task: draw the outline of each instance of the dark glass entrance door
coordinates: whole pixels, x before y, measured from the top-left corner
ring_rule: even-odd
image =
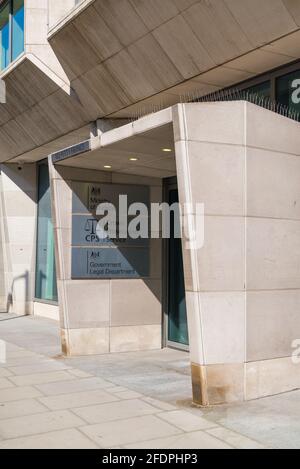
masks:
[[[180,238],[174,238],[174,229],[173,216],[172,214],[171,225],[171,236],[169,242],[168,259],[169,257],[168,304],[168,341],[169,345],[176,344],[183,346],[188,346],[189,342],[188,337],[188,332],[186,306],[183,263],[182,250],[182,243]],[[174,203],[178,202],[178,189],[169,189],[169,202],[171,206]]]

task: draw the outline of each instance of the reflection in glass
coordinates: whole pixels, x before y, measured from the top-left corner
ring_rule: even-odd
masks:
[[[35,296],[39,299],[51,301],[57,301],[57,291],[56,276],[53,226],[51,212],[51,207],[50,188],[48,166],[46,162],[39,165],[38,174],[38,206],[37,239],[36,273],[36,291]]]
[[[255,85],[244,90],[246,92],[248,92],[254,95],[258,95],[259,97],[270,98],[271,96],[271,83],[269,80],[262,83]]]
[[[1,51],[0,58],[0,71],[7,67],[10,61],[9,40],[10,35],[9,20],[9,12],[10,14],[9,2],[0,9],[0,53]]]
[[[189,345],[186,304],[184,278],[182,248],[182,243],[181,238],[174,238],[174,216],[172,212],[171,219],[171,235],[169,243],[169,301],[168,324],[168,340],[172,342],[185,345]],[[178,190],[171,190],[169,196],[169,202],[171,206],[174,203],[178,203]]]
[[[0,8],[0,71],[5,69],[10,63],[18,58],[24,51],[24,26],[25,22],[24,17],[24,0],[7,0]]]
[[[24,49],[24,0],[14,0],[13,3],[12,27],[12,61],[19,57],[23,53]]]

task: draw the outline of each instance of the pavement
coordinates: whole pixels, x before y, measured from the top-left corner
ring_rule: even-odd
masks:
[[[169,349],[157,351],[116,354],[87,357],[65,358],[61,355],[58,324],[53,321],[29,317],[18,317],[0,313],[0,339],[6,342],[7,355],[5,363],[0,364],[0,449],[42,448],[57,449],[129,448],[162,449],[227,449],[300,448],[300,391],[280,395],[249,402],[202,409],[193,406],[191,400],[191,390],[188,353]]]

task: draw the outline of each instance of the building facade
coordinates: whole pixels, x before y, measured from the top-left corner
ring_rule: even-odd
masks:
[[[300,341],[300,5],[298,0],[0,0],[0,83],[5,97],[0,105],[0,310],[47,317],[60,322],[63,353],[71,356],[157,349],[169,346],[187,350],[191,358],[193,401],[205,405],[251,399],[300,388],[300,371],[295,358]],[[180,217],[184,235],[180,240],[172,230],[164,239],[161,226],[150,225],[150,238],[101,240],[97,234],[98,205],[104,201],[120,208],[120,195],[125,195],[129,206],[140,202],[147,210],[147,223],[152,204],[177,203],[191,207]],[[203,245],[191,249],[197,204],[204,208]],[[131,224],[133,214],[129,212],[125,225]]]

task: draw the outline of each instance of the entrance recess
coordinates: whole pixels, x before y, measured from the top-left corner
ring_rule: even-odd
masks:
[[[185,292],[184,275],[182,251],[182,243],[180,238],[174,238],[174,216],[172,212],[171,217],[171,234],[167,249],[168,265],[167,296],[167,325],[166,329],[167,341],[167,345],[169,346],[188,350],[189,341],[188,336],[188,331],[186,307]],[[170,205],[179,202],[177,184],[171,184],[167,186],[167,199]]]

